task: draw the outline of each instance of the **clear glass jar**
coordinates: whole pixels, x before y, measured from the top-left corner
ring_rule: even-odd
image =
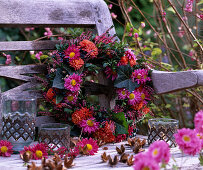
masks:
[[[37,104],[36,100],[37,99],[20,96],[3,96],[2,105],[2,135],[4,140],[7,140],[11,142],[13,146],[13,150],[18,152],[19,151],[23,150],[24,146],[28,146],[29,145],[34,141],[35,131],[35,122],[36,118]]]
[[[70,145],[70,126],[68,124],[56,123],[45,123],[47,124],[43,124],[40,126],[39,135],[39,142],[41,142],[46,143],[52,147],[55,147],[56,149],[60,147],[66,147],[69,151]]]
[[[176,133],[179,126],[179,121],[174,119],[162,118],[156,118],[154,119],[149,119],[148,122],[148,128],[149,126],[148,133],[148,143],[149,145],[154,142],[158,140],[163,140],[168,143],[170,147],[174,147],[177,146],[175,140],[174,136],[172,136]]]

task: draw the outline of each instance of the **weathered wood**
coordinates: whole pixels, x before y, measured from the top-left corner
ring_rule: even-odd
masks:
[[[160,94],[178,91],[179,90],[181,90],[198,86],[203,86],[203,70],[190,71],[174,72],[169,72],[159,71],[153,70],[152,75],[152,80],[154,88],[156,94]]]
[[[83,0],[79,1],[69,0],[70,1],[64,0],[36,0],[32,1],[22,0],[6,0],[8,1],[0,0],[0,16],[4,16],[0,18],[0,25],[5,27],[5,25],[14,26],[19,26],[19,25],[23,26],[28,25],[33,26],[37,26],[42,25],[40,26],[50,25],[55,26],[76,25],[80,25],[82,26],[87,25],[87,26],[91,25],[95,25],[94,16],[91,5],[88,1]]]
[[[60,41],[44,40],[42,41],[14,41],[4,42],[0,42],[0,51],[20,51],[18,50],[22,51],[33,50],[35,51],[40,50],[52,50],[56,49],[55,45],[60,43],[58,42]]]

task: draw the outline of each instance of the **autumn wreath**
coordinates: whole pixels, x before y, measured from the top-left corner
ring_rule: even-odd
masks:
[[[115,37],[111,36],[107,32],[99,37],[90,32],[88,33],[83,33],[81,36],[71,40],[63,40],[60,44],[56,45],[57,50],[53,52],[52,56],[48,59],[48,71],[46,85],[43,91],[44,96],[50,107],[50,111],[54,117],[60,121],[65,121],[73,126],[71,134],[74,135],[82,135],[99,139],[105,142],[110,142],[119,141],[128,135],[132,135],[135,123],[150,111],[148,106],[153,92],[150,74],[150,69],[142,57],[137,55],[124,44],[116,40]],[[91,101],[92,96],[88,95],[91,90],[98,94],[104,87],[104,92],[111,93],[112,100],[115,100],[115,105],[112,109],[100,107],[99,105]],[[97,84],[98,80],[97,78],[102,74],[111,82],[109,87],[107,86]]]

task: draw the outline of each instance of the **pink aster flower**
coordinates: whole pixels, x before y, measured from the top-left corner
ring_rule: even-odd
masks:
[[[198,132],[203,134],[203,110],[200,110],[200,111],[196,113],[194,120],[195,128],[197,131]]]
[[[177,131],[179,132],[174,135],[176,142],[179,146],[180,149],[185,153],[190,155],[194,155],[200,152],[201,148],[201,142],[200,138],[197,137],[197,134],[195,130],[193,130],[184,128]]]
[[[93,154],[97,153],[98,149],[97,141],[91,138],[87,139],[88,138],[84,138],[84,139],[81,140],[83,141],[78,142],[75,148],[75,153],[78,153],[80,146],[82,150],[84,147],[87,147],[87,155],[95,155]]]
[[[146,153],[141,153],[137,154],[134,158],[134,167],[133,165],[134,170],[158,170],[160,169],[158,163],[152,158],[148,152],[144,152]]]
[[[69,104],[75,104],[77,100],[78,93],[67,92],[65,98],[64,96],[64,101]]]
[[[152,78],[148,77],[148,70],[146,69],[136,69],[138,70],[134,70],[133,74],[132,72],[132,77],[133,81],[137,81],[138,84],[143,84],[147,82],[145,81],[151,81],[151,79]]]
[[[96,123],[95,118],[90,118],[86,120],[82,120],[80,123],[80,126],[83,130],[83,132],[91,134],[91,133],[96,131],[99,127],[99,122],[97,122]]]
[[[144,88],[140,91],[141,95],[141,98],[143,102],[143,104],[147,104],[150,99],[151,101],[150,96],[150,92],[145,88]]]
[[[12,148],[13,148],[12,144],[8,141],[4,140],[1,140],[0,143],[0,156],[6,157],[10,157],[13,152]]]
[[[47,158],[48,154],[48,145],[47,145],[43,143],[39,143],[37,144],[32,147],[33,159],[38,160],[38,159],[42,159],[43,157]]]
[[[82,82],[82,78],[81,77],[83,76],[74,73],[73,74],[68,76],[68,77],[64,79],[65,83],[64,85],[65,89],[69,90],[73,92],[76,92],[80,90],[80,87]]]
[[[32,147],[30,146],[26,147],[28,146],[24,146],[24,148],[21,152],[20,150],[20,154],[24,154],[26,152],[30,153],[31,155],[32,151]]]
[[[106,67],[105,70],[106,75],[107,73],[107,78],[110,78],[111,76],[112,81],[116,79],[117,77],[117,72],[110,68],[111,67]]]
[[[170,149],[168,144],[164,141],[157,141],[152,144],[150,146],[148,151],[149,153],[154,159],[157,163],[163,163],[165,164],[169,162],[170,156]]]
[[[80,52],[79,48],[75,45],[72,45],[70,46],[64,51],[65,55],[64,59],[65,58],[74,59],[78,59],[80,56]]]
[[[123,88],[119,88],[118,90],[117,88],[118,99],[123,100],[121,99],[126,99],[129,92],[125,89]]]
[[[127,97],[128,97],[128,104],[130,105],[134,105],[138,103],[140,103],[141,99],[142,101],[141,94],[141,93],[137,91],[132,91],[134,92],[129,93]]]

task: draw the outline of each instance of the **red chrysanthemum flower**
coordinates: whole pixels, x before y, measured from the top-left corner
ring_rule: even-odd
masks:
[[[97,141],[91,138],[88,139],[86,138],[82,140],[83,141],[78,142],[75,148],[76,151],[79,150],[80,146],[82,150],[84,147],[87,147],[87,155],[95,155],[93,154],[97,153],[98,149]]]
[[[103,128],[99,128],[94,134],[94,138],[99,139],[97,140],[101,140],[106,143],[111,143],[115,141],[115,135],[114,137],[112,129],[107,121],[105,123],[105,127]]]
[[[4,140],[1,140],[0,143],[0,155],[4,157],[10,157],[13,152],[12,148],[13,148],[12,144],[8,141]]]
[[[72,122],[75,124],[79,124],[81,121],[92,117],[92,111],[91,111],[85,107],[83,107],[80,109],[75,111],[72,115]]]
[[[37,144],[32,147],[33,159],[38,160],[38,159],[42,159],[43,157],[47,158],[48,154],[48,146],[45,144],[43,143],[39,143]]]
[[[93,42],[90,41],[86,39],[85,39],[78,44],[81,46],[82,50],[86,51],[86,52],[90,53],[90,54],[93,58],[97,56],[98,54],[98,49]]]
[[[80,57],[80,52],[79,48],[75,45],[71,45],[73,46],[70,46],[64,51],[65,55],[65,57],[63,58],[76,59]]]
[[[75,70],[79,70],[84,64],[84,61],[80,58],[76,59],[71,59],[69,62],[70,66],[74,68]]]

